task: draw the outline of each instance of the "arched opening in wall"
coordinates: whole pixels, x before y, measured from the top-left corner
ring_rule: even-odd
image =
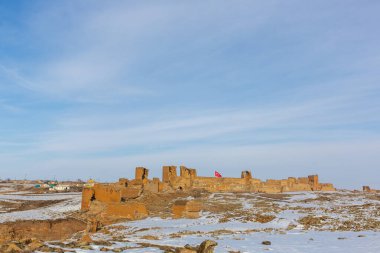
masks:
[[[92,195],[90,200],[92,201],[96,200],[95,195],[94,193],[93,195]]]
[[[125,187],[128,187],[128,182],[125,182],[124,186],[125,184]]]
[[[121,200],[121,202],[126,202],[126,198],[122,197]]]
[[[183,189],[181,185],[178,189],[181,191],[183,191]]]

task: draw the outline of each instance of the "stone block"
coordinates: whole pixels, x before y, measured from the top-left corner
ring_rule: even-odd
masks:
[[[128,187],[124,189],[122,189],[121,194],[121,201],[125,201],[129,199],[134,199],[140,196],[141,196],[142,192],[142,188],[136,188]]]
[[[94,198],[99,201],[101,202],[110,203],[117,203],[121,202],[121,189],[122,189],[119,185],[115,184],[95,184],[93,190],[94,188]]]
[[[105,213],[104,214],[110,218],[117,219],[117,218],[124,219],[135,220],[144,218],[148,216],[148,212],[146,207],[144,203],[138,202],[128,202],[124,203],[109,203],[106,207]]]
[[[192,200],[191,201],[187,200],[176,200],[172,207],[173,218],[198,218],[199,216],[200,211],[202,210],[202,206],[201,202]]]

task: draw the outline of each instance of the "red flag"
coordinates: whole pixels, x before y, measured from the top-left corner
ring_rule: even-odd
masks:
[[[215,177],[220,178],[223,176],[218,172],[216,170],[214,173]]]

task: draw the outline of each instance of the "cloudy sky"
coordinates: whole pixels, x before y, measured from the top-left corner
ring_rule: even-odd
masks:
[[[144,166],[150,169],[152,176],[160,176],[162,165],[185,165],[198,169],[200,175],[209,176],[217,169],[223,176],[240,176],[240,170],[251,169],[256,177],[264,179],[319,174],[322,181],[335,183],[338,188],[358,188],[364,185],[380,188],[380,33],[380,2],[375,0],[277,1],[265,0],[203,1],[24,1],[2,1],[0,5],[0,178],[38,178],[115,180],[120,177],[132,177],[136,166]]]

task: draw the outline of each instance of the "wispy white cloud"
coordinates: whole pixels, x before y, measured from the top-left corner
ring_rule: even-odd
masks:
[[[372,165],[378,163],[377,151],[380,147],[380,138],[363,140],[347,140],[336,142],[320,142],[311,144],[307,142],[277,144],[260,144],[241,146],[224,146],[200,147],[182,147],[175,150],[163,150],[158,152],[107,157],[92,157],[88,158],[82,157],[56,158],[44,159],[37,162],[19,156],[17,162],[19,169],[13,174],[23,178],[25,173],[34,172],[28,177],[37,178],[42,176],[48,178],[56,177],[74,179],[79,177],[85,179],[90,177],[99,180],[115,181],[118,177],[133,177],[135,166],[145,166],[151,170],[151,176],[161,177],[161,165],[187,165],[198,169],[199,175],[210,176],[216,168],[226,176],[239,177],[241,170],[251,169],[255,177],[264,179],[269,178],[285,178],[289,176],[299,176],[318,173],[323,182],[333,182],[338,188],[354,188],[358,189],[364,184],[369,184],[376,188],[380,186],[377,180],[377,169]],[[0,155],[3,162],[3,167],[14,166],[14,157]]]
[[[86,154],[115,151],[119,149],[125,149],[127,153],[145,152],[151,150],[158,150],[162,147],[175,147],[185,145],[203,146],[205,142],[217,143],[225,143],[225,145],[237,145],[245,140],[255,143],[270,142],[318,141],[366,138],[372,135],[361,129],[353,129],[346,126],[351,124],[379,123],[379,119],[368,117],[378,110],[378,108],[369,108],[365,111],[347,111],[353,93],[349,92],[345,96],[337,97],[324,97],[291,105],[280,105],[275,107],[248,109],[235,108],[207,110],[202,112],[176,111],[163,112],[158,110],[144,113],[145,118],[139,119],[138,115],[106,114],[99,114],[87,117],[82,114],[57,118],[57,126],[54,130],[40,135],[37,146],[31,147],[32,152],[46,152],[61,153],[65,155],[85,153]],[[156,115],[161,115],[157,119]]]
[[[230,2],[210,1],[133,3],[124,1],[98,2],[73,2],[31,4],[15,26],[17,42],[2,50],[0,56],[0,114],[1,118],[0,159],[5,168],[15,168],[14,173],[30,170],[39,175],[64,175],[83,168],[83,178],[93,171],[100,178],[105,168],[113,172],[110,179],[121,175],[124,168],[139,165],[155,168],[163,163],[184,163],[207,170],[214,166],[225,168],[225,173],[236,175],[234,171],[257,165],[261,178],[318,172],[335,182],[357,184],[358,173],[347,173],[340,179],[343,169],[361,167],[369,176],[380,163],[374,152],[379,145],[380,95],[378,68],[380,61],[379,36],[374,33],[378,18],[377,5],[372,3],[360,4],[360,8],[353,2],[343,8],[336,2],[327,5],[319,2],[238,1]],[[9,117],[1,111],[16,113],[18,108],[23,108],[18,117]],[[11,32],[9,23],[6,31],[0,31],[5,36]],[[368,176],[361,181],[372,179]]]
[[[227,19],[236,17],[224,8],[209,9],[210,3],[197,2],[193,4],[179,3],[166,4],[160,3],[140,4],[136,5],[123,2],[104,4],[98,2],[79,11],[75,7],[82,8],[80,2],[76,7],[71,3],[54,6],[48,4],[27,18],[29,34],[32,38],[38,37],[37,41],[42,41],[42,47],[48,47],[51,53],[46,55],[42,52],[41,58],[36,59],[33,65],[19,65],[20,71],[7,71],[14,80],[25,87],[59,99],[68,99],[74,101],[101,103],[123,99],[130,96],[147,95],[155,94],[161,89],[141,83],[135,80],[134,75],[147,75],[151,78],[160,73],[173,70],[173,65],[180,65],[184,68],[189,68],[184,54],[190,48],[198,51],[219,39],[226,40],[226,36],[230,36],[234,33],[239,33],[248,26],[253,29],[256,22],[258,26],[265,18],[258,8],[252,10],[256,17],[245,21],[237,26],[235,22],[229,23]],[[229,4],[223,4],[239,11],[244,7],[239,4]],[[197,13],[197,17],[186,15],[189,11]],[[204,19],[206,27],[199,26],[199,21]],[[66,10],[67,17],[62,16],[62,8]],[[171,41],[174,36],[177,41]]]

